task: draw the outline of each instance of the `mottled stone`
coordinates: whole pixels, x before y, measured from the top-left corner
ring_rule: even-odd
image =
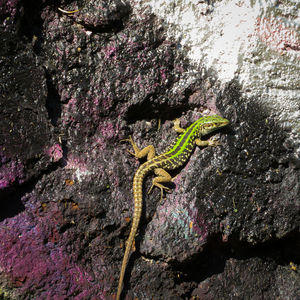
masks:
[[[256,1],[198,1],[106,1],[97,0],[84,3],[62,1],[59,7],[47,1],[36,3],[13,1],[0,2],[0,135],[0,299],[110,299],[115,295],[121,264],[133,214],[132,178],[140,163],[125,151],[131,147],[122,140],[131,134],[140,148],[153,144],[159,154],[177,135],[172,129],[174,118],[181,117],[181,126],[186,127],[202,114],[220,114],[230,120],[230,125],[214,136],[222,145],[213,148],[197,149],[184,167],[173,172],[172,192],[159,203],[160,191],[156,189],[149,196],[145,191],[142,219],[124,281],[123,297],[144,299],[189,299],[195,297],[202,299],[274,299],[279,298],[294,299],[299,293],[299,198],[300,167],[298,71],[299,67],[299,18],[293,4]],[[153,177],[153,173],[145,179],[144,190],[149,189]],[[68,11],[79,9],[76,13],[65,13],[58,8]]]

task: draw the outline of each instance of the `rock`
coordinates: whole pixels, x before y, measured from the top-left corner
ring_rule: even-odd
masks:
[[[174,119],[180,116],[182,126],[186,127],[202,114],[220,114],[230,120],[230,125],[214,135],[221,143],[219,147],[197,149],[184,167],[173,172],[173,192],[160,202],[160,191],[155,189],[149,196],[145,191],[142,219],[125,277],[123,297],[144,299],[234,298],[241,299],[279,298],[295,299],[299,293],[299,174],[299,96],[297,92],[299,62],[298,21],[297,12],[290,3],[281,4],[254,2],[250,5],[240,1],[224,1],[211,3],[188,1],[108,1],[94,0],[77,8],[78,2],[58,7],[45,2],[32,6],[27,2],[9,1],[0,5],[0,64],[1,68],[0,83],[0,202],[2,206],[0,217],[0,298],[9,299],[49,298],[114,299],[123,255],[133,213],[132,178],[140,163],[125,151],[131,147],[122,141],[131,134],[140,148],[153,144],[159,154],[177,135],[172,129]],[[144,191],[150,186],[153,176],[149,174],[144,183]],[[69,11],[79,9],[76,13],[67,14],[57,8]]]

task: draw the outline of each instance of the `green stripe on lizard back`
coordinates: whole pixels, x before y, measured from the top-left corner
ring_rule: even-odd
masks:
[[[152,169],[157,167],[161,167],[170,170],[177,168],[181,166],[186,162],[193,151],[196,145],[194,141],[202,136],[228,124],[228,120],[216,115],[214,116],[209,116],[203,117],[199,119],[193,123],[167,148],[165,152],[160,155],[156,157],[151,161],[149,161],[149,167]]]

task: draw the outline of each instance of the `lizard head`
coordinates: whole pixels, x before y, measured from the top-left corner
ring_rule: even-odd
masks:
[[[229,124],[229,120],[228,120],[217,115],[213,115],[211,116],[205,116],[199,119],[198,121],[199,131],[199,135],[203,135],[208,134],[212,132]]]

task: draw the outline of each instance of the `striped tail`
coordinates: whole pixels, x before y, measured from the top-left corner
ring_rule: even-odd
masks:
[[[137,171],[134,177],[133,183],[134,201],[134,211],[132,225],[131,229],[126,245],[125,253],[123,258],[118,287],[116,300],[119,300],[121,295],[123,282],[126,269],[130,254],[134,240],[138,227],[141,215],[142,209],[142,191],[143,179],[145,175],[145,171],[142,164]]]

